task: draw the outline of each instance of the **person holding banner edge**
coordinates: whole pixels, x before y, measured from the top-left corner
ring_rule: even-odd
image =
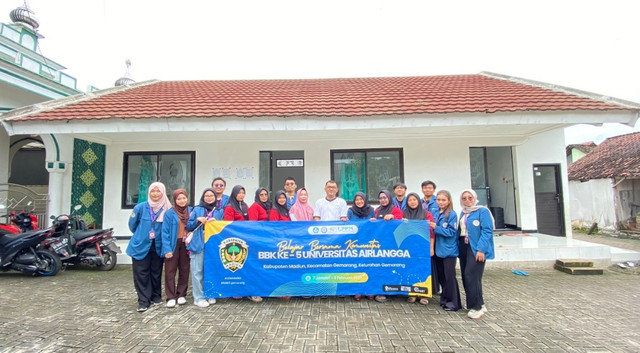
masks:
[[[430,225],[436,236],[435,247],[435,258],[437,273],[437,278],[441,281],[442,291],[440,297],[440,305],[446,311],[458,311],[461,307],[460,293],[456,276],[456,263],[459,252],[458,248],[457,229],[457,215],[454,211],[450,193],[445,190],[441,190],[436,195],[439,211],[435,221],[431,221]]]
[[[216,298],[205,298],[203,291],[204,257],[204,225],[209,219],[214,219],[217,201],[215,190],[211,188],[206,188],[203,192],[198,205],[196,206],[191,214],[187,223],[187,230],[193,233],[190,240],[187,245],[187,249],[190,253],[190,263],[192,282],[192,292],[194,299],[194,305],[203,308],[216,303]]]

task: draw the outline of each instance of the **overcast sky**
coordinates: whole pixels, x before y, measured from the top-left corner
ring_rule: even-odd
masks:
[[[172,1],[146,0],[29,0],[28,4],[40,22],[40,50],[42,54],[68,68],[65,72],[78,79],[78,88],[84,91],[89,84],[103,89],[110,87],[126,72],[125,59],[132,60],[131,77],[138,82],[152,79],[169,80],[223,79],[276,79],[474,74],[488,71],[556,84],[640,103],[640,27],[639,23],[640,1],[632,0],[475,1],[329,0],[260,0],[208,1],[190,0]],[[604,127],[580,127],[566,130],[567,143],[577,143],[640,130],[640,123],[634,128],[612,124]],[[10,23],[9,11],[24,4],[22,0],[0,0],[0,22]]]

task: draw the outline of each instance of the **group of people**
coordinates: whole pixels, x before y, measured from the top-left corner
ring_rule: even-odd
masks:
[[[129,227],[133,234],[126,252],[132,257],[133,278],[138,297],[138,312],[145,312],[151,305],[163,303],[161,291],[162,268],[164,263],[166,307],[185,304],[189,277],[191,275],[194,304],[200,307],[206,307],[216,302],[216,298],[206,298],[203,293],[204,253],[204,224],[211,219],[233,221],[344,221],[361,219],[380,220],[423,220],[428,222],[431,234],[430,245],[433,293],[440,293],[440,305],[446,311],[456,311],[462,308],[455,266],[459,258],[469,318],[478,319],[487,312],[482,293],[482,277],[486,260],[494,257],[493,233],[494,221],[490,211],[478,204],[476,192],[468,188],[461,193],[460,202],[462,208],[460,218],[453,209],[452,195],[446,190],[436,191],[436,184],[430,180],[422,183],[423,198],[413,192],[407,194],[407,186],[400,182],[392,186],[393,194],[387,190],[381,190],[378,195],[379,207],[373,208],[364,192],[356,192],[350,208],[338,194],[338,184],[332,180],[325,182],[325,197],[316,201],[313,208],[309,203],[309,193],[305,187],[298,189],[294,178],[289,177],[285,180],[284,189],[276,192],[272,203],[267,188],[261,187],[256,190],[253,204],[249,207],[245,201],[246,191],[242,185],[234,186],[229,196],[225,195],[226,181],[219,177],[213,180],[211,187],[204,190],[198,204],[194,207],[189,206],[187,190],[179,189],[173,192],[173,203],[167,198],[165,185],[157,181],[148,187],[148,200],[135,206],[129,220]],[[379,302],[388,301],[385,295],[367,296]],[[260,302],[263,298],[251,295],[250,300]],[[417,296],[408,296],[408,302],[416,302]],[[427,298],[420,298],[419,303],[427,305]],[[362,300],[362,295],[355,295],[354,300]]]

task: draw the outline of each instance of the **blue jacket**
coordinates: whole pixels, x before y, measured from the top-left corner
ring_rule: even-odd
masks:
[[[126,252],[128,255],[137,260],[143,260],[147,255],[151,247],[151,239],[149,239],[149,233],[153,227],[155,235],[155,250],[159,256],[162,252],[162,222],[155,221],[152,226],[149,202],[145,201],[136,205],[133,210],[128,223],[130,230],[133,234],[129,242]],[[161,211],[156,215],[159,216]]]
[[[435,219],[435,223],[438,225],[433,229],[436,237],[435,244],[435,252],[438,257],[443,258],[457,257],[459,253],[458,244],[457,214],[452,209],[449,213],[448,217],[446,219],[444,212],[440,213],[438,209],[438,213]]]
[[[217,220],[223,220],[224,216],[224,210],[225,208],[228,204],[229,200],[229,196],[223,194],[222,197],[220,207],[215,209],[214,211],[213,218]]]
[[[287,194],[285,194],[286,198],[286,205],[289,210],[295,203],[297,199],[297,191],[296,193],[295,191],[294,196],[291,200]]]
[[[423,208],[431,213],[435,220],[436,219],[437,219],[439,212],[439,207],[436,201],[436,195],[433,195],[431,199],[430,199],[428,203],[423,199],[421,199],[421,201]]]
[[[493,230],[493,224],[492,217],[489,210],[486,208],[481,208],[469,214],[466,221],[466,225],[468,234],[469,242],[474,255],[475,256],[478,250],[484,253],[486,259],[493,259],[495,255],[494,251]],[[458,230],[458,235],[460,234],[460,230]],[[462,218],[465,215],[461,215]]]
[[[394,205],[403,211],[406,209],[407,196],[406,194],[402,201],[403,202],[398,202],[396,197],[394,194],[392,197],[392,201]]]
[[[194,253],[200,253],[204,251],[204,226],[196,219],[199,217],[207,217],[207,212],[205,208],[200,206],[196,206],[191,213],[188,221],[186,226],[188,231],[193,231],[193,235],[191,241],[186,249]],[[214,209],[213,216],[209,219],[213,219],[222,220],[217,218],[216,217],[216,213],[219,209]]]
[[[177,242],[177,238],[179,230],[179,220],[178,216],[173,208],[166,212],[164,218],[162,228],[162,251],[161,256],[164,257],[168,253],[174,253],[176,248]],[[192,207],[189,207],[187,211],[192,212]],[[186,231],[184,235],[186,237]]]
[[[347,214],[348,221],[349,220],[354,220],[365,219],[367,220],[371,218],[375,218],[375,209],[372,208],[372,210],[370,214],[363,218],[359,218],[352,210],[353,209],[349,208]]]

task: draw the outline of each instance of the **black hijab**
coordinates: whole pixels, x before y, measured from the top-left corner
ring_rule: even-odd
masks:
[[[269,199],[269,193],[267,189],[263,187],[261,187],[256,190],[254,199],[254,203],[256,203],[260,205],[267,213],[268,214],[272,207],[272,203]],[[261,191],[263,191],[267,192],[267,201],[265,202],[260,201],[260,199],[259,195]]]
[[[209,212],[210,212],[215,209],[217,198],[215,191],[211,188],[206,188],[203,192],[199,202],[199,206],[204,208]],[[209,191],[213,193],[214,197],[214,201],[211,203],[207,203],[204,199],[204,194],[208,191]]]
[[[386,189],[381,191],[380,190],[379,197],[381,193],[387,196],[389,203],[385,206],[380,205],[377,209],[377,218],[382,219],[385,215],[390,214],[391,214],[394,207],[395,207],[393,202],[391,193],[387,190]]]
[[[352,212],[359,218],[364,218],[371,214],[372,210],[373,212],[373,208],[368,202],[368,198],[365,193],[361,192],[357,192],[354,197],[353,200],[353,204],[351,207]],[[364,205],[361,207],[356,206],[355,202],[357,197],[361,197],[364,201]]]
[[[290,219],[289,210],[286,203],[286,201],[284,206],[280,205],[278,202],[278,200],[281,195],[285,195],[285,201],[287,196],[285,191],[283,190],[278,190],[275,194],[275,196],[273,206],[274,210],[275,210],[281,215]]]
[[[405,209],[403,213],[405,218],[411,220],[426,220],[426,210],[422,206],[420,198],[417,193],[412,192],[407,195],[407,204]],[[418,201],[418,206],[414,209],[410,208],[408,201],[408,197],[415,197]]]
[[[243,201],[239,202],[236,198],[240,190],[242,190],[246,192],[243,186],[239,185],[237,185],[233,187],[229,200],[228,205],[227,207],[231,207],[232,208],[243,215],[245,219],[248,219],[248,208],[247,204]]]

